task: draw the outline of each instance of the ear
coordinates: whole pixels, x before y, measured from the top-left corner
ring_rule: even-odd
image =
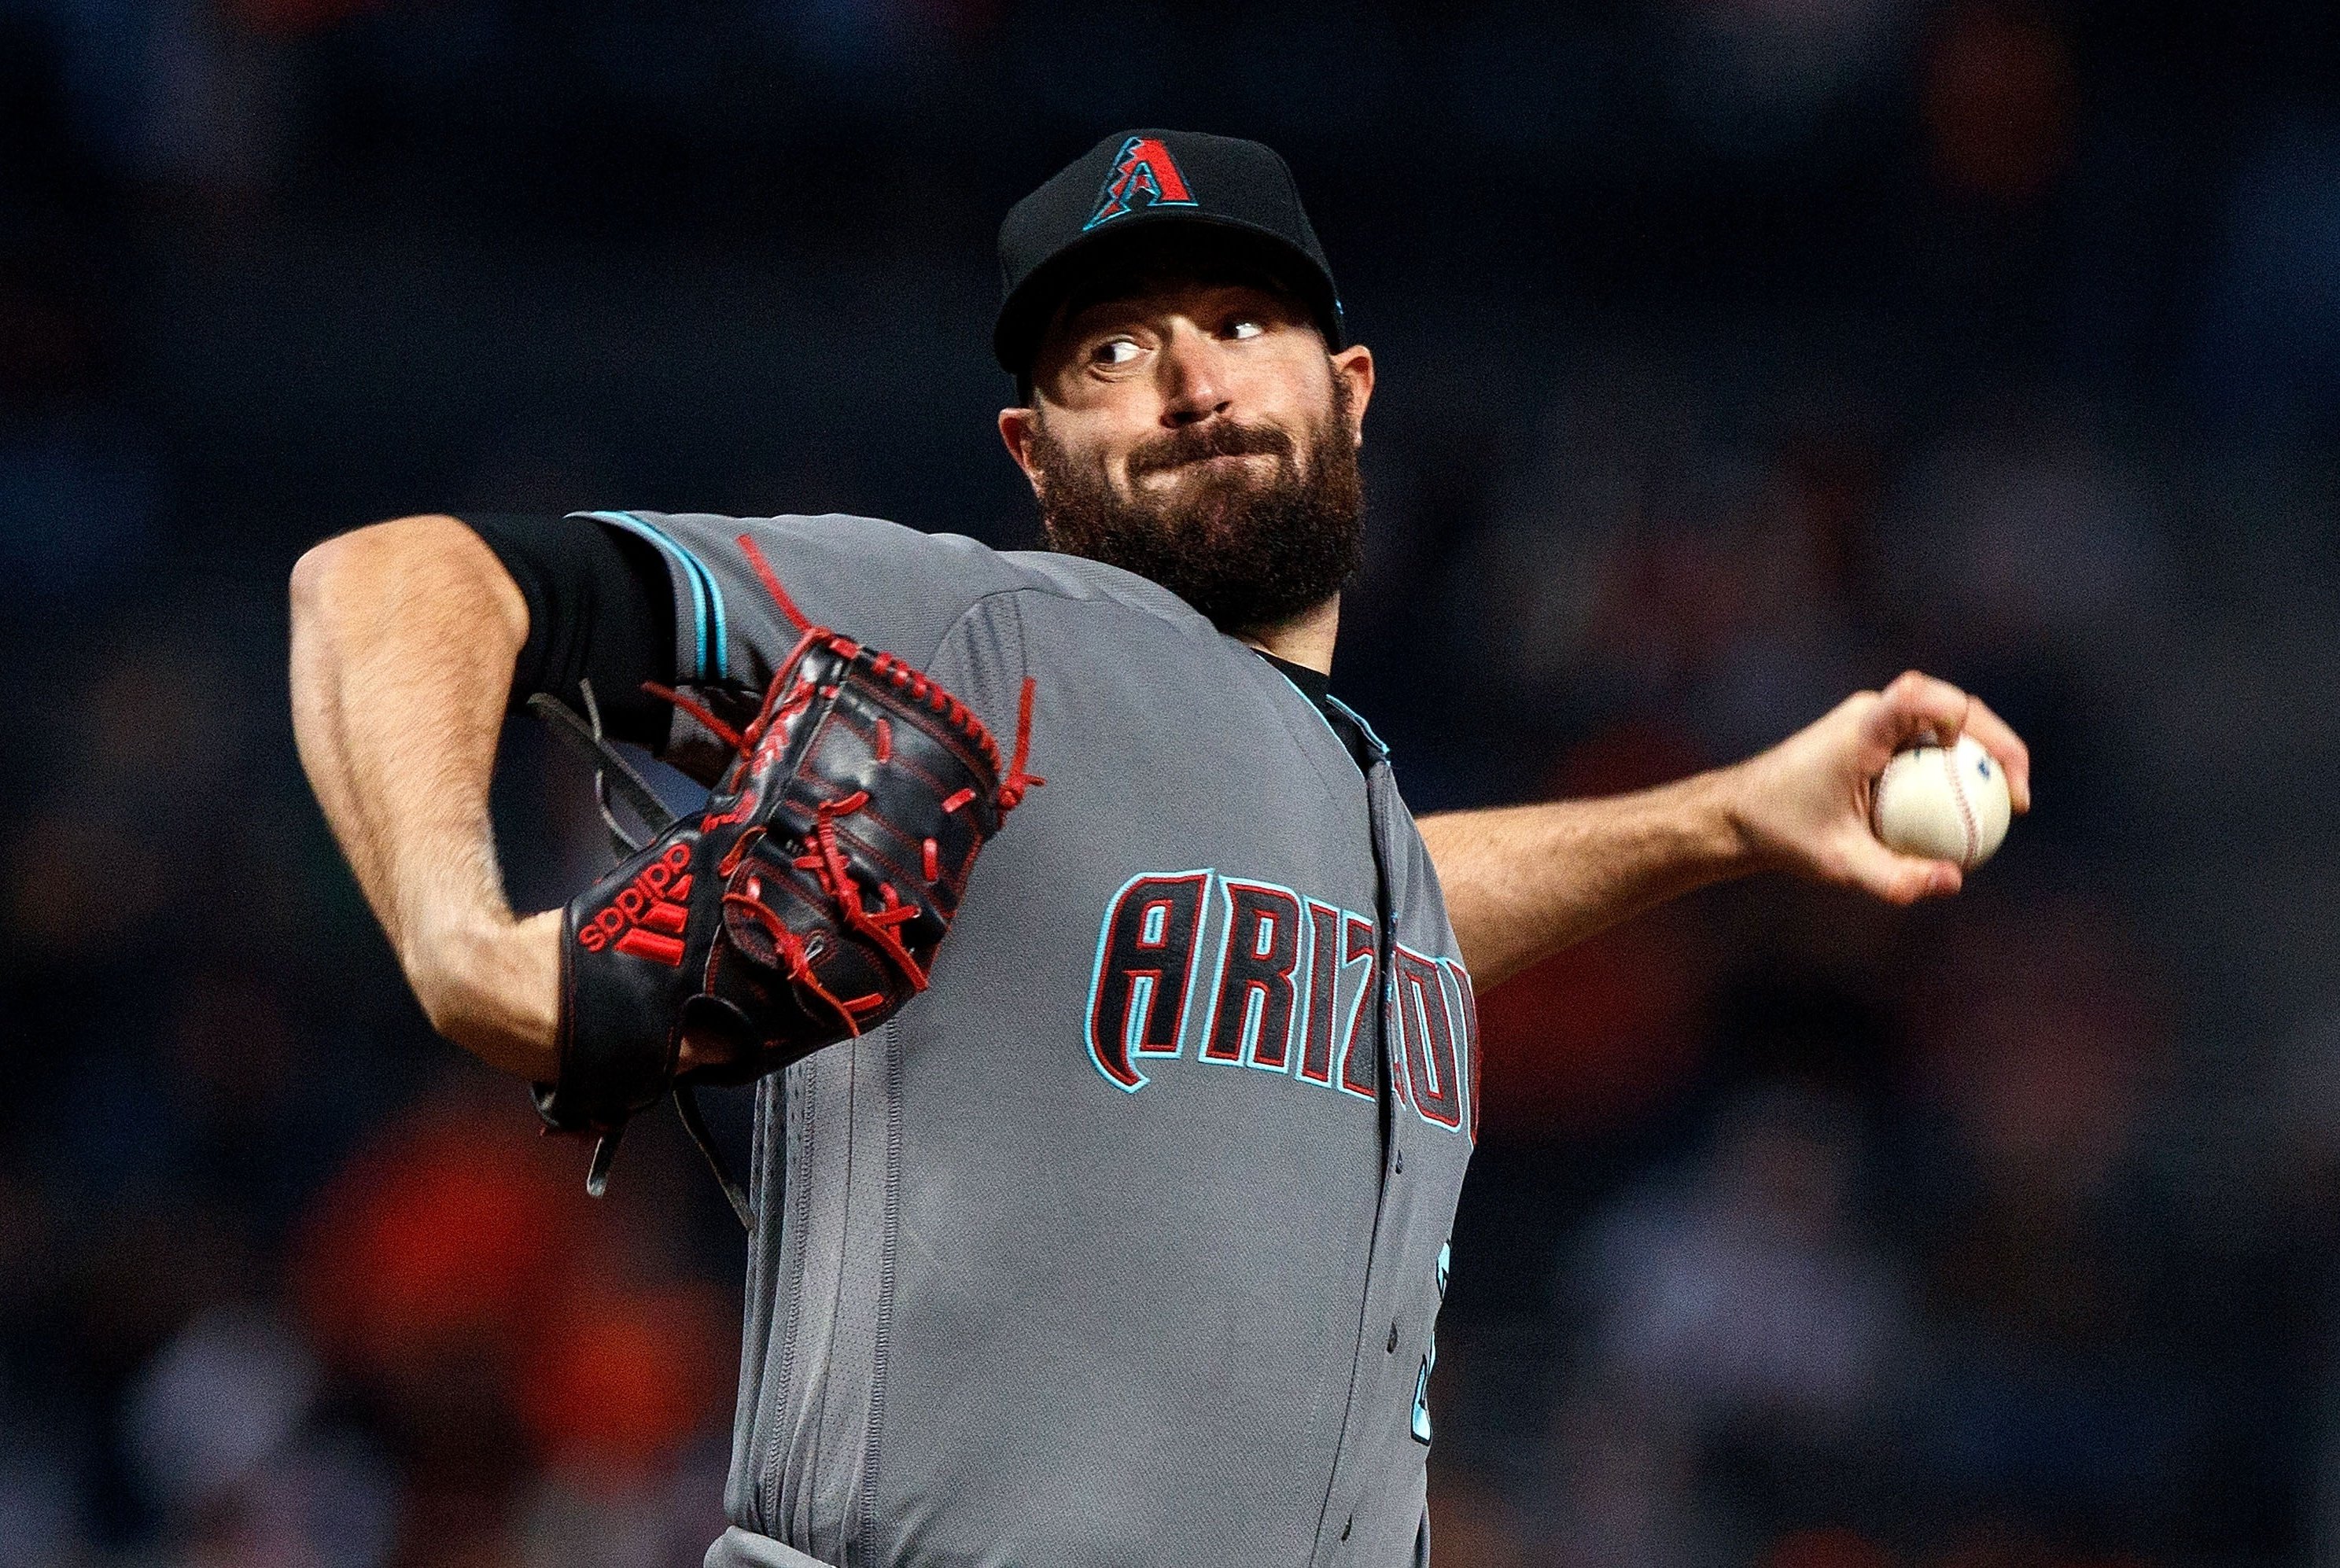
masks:
[[[997,420],[998,431],[1010,457],[1023,471],[1036,496],[1043,492],[1042,473],[1031,458],[1039,418],[1038,409],[1029,407],[1012,407],[1000,409]]]
[[[1334,375],[1346,383],[1350,400],[1349,415],[1354,438],[1359,446],[1363,445],[1362,424],[1374,385],[1374,364],[1371,350],[1362,345],[1353,345],[1330,357]]]

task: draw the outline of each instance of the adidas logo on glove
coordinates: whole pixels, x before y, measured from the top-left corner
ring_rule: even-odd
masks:
[[[678,968],[685,957],[685,943],[680,940],[688,926],[687,899],[689,893],[691,845],[677,842],[577,930],[578,942],[589,952],[598,953],[614,943],[616,951]]]

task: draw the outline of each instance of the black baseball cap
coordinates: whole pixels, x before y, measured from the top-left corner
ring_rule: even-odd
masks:
[[[1330,350],[1344,347],[1342,307],[1327,261],[1301,202],[1290,169],[1277,153],[1256,142],[1197,133],[1154,129],[1112,134],[1015,205],[1003,222],[998,242],[1004,297],[993,336],[996,358],[1023,385],[1052,311],[1083,272],[1123,248],[1179,235],[1206,234],[1225,241],[1230,251],[1256,261],[1310,308]]]

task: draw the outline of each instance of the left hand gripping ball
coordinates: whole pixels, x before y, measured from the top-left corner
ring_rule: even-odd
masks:
[[[1969,872],[1986,862],[2003,842],[2010,819],[2010,800],[2003,766],[1973,737],[1962,735],[1953,747],[1921,746],[1895,754],[1878,780],[1872,794],[1871,821],[1876,835],[1890,848],[1903,853],[1950,862]]]

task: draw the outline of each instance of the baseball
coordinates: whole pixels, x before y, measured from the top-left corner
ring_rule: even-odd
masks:
[[[1881,842],[1899,853],[1952,862],[1969,872],[1989,859],[2005,837],[2010,816],[2010,799],[2003,768],[1976,740],[1963,735],[1952,747],[1921,746],[1894,754],[1877,782],[1872,798],[1872,827]]]

